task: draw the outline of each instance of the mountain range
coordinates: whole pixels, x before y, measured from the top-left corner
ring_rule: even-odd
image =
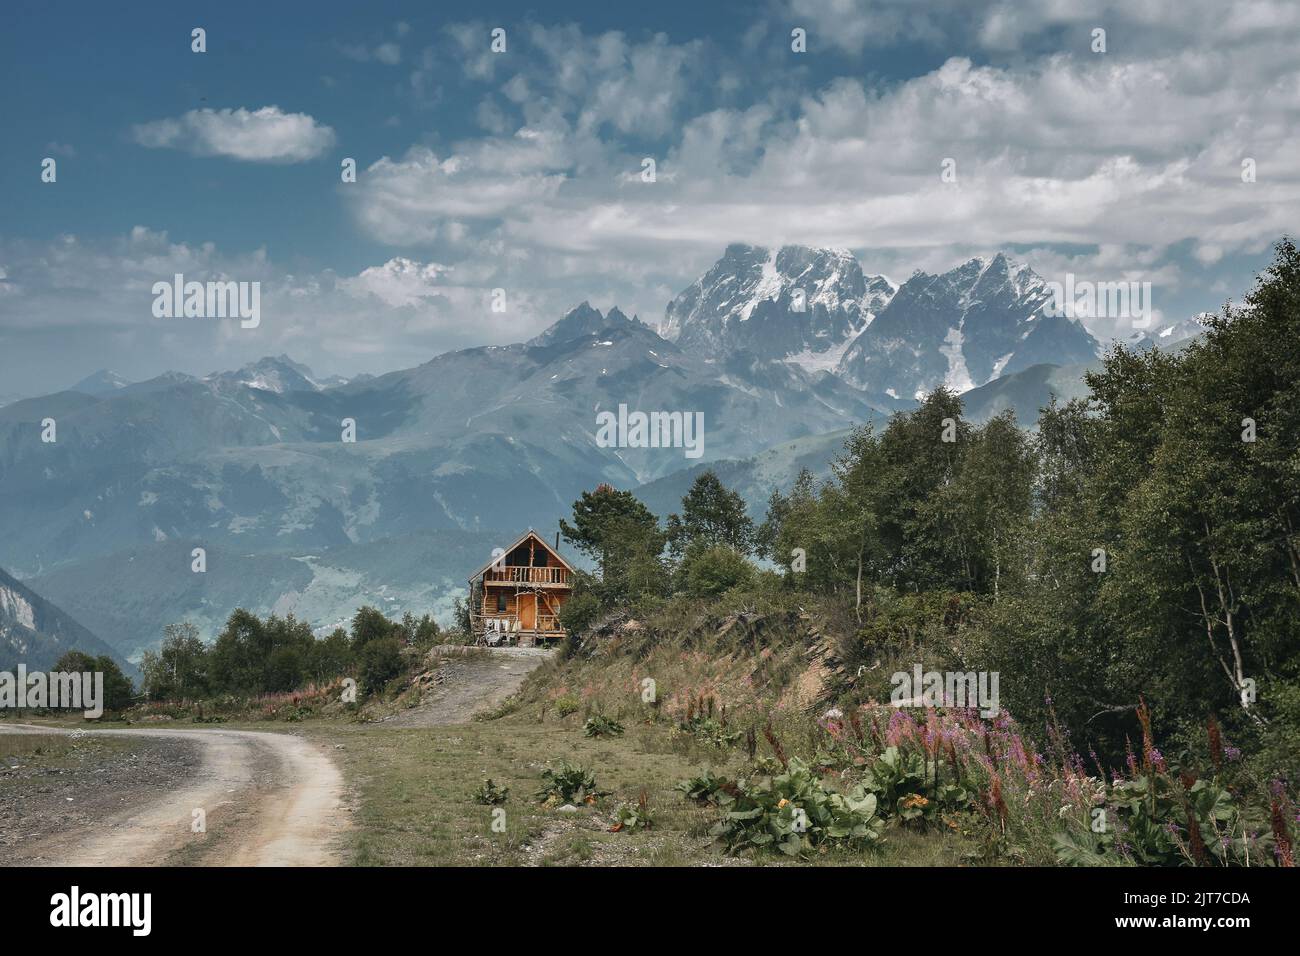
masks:
[[[972,260],[938,276],[917,272],[900,286],[866,271],[844,250],[731,245],[717,263],[669,304],[658,329],[613,308],[603,313],[584,302],[528,342],[447,352],[413,368],[351,379],[325,378],[283,354],[201,378],[173,371],[139,383],[103,371],[64,391],[0,406],[0,565],[77,617],[131,661],[159,640],[162,624],[188,617],[210,636],[233,607],[298,614],[319,628],[332,627],[366,601],[391,611],[447,612],[464,572],[527,526],[550,532],[578,495],[601,481],[643,491],[656,508],[673,509],[694,472],[711,464],[733,476],[754,510],[804,465],[824,466],[853,424],[882,421],[940,383],[963,393],[973,421],[1009,408],[1027,425],[1050,396],[1082,395],[1081,372],[1096,361],[1101,346],[1077,320],[1047,316],[1044,280],[1002,255]],[[596,414],[619,409],[704,413],[704,455],[689,460],[680,447],[604,447],[596,439]],[[193,549],[206,551],[207,571],[191,571]],[[57,441],[41,441],[45,418],[57,421]],[[1185,330],[1151,337],[1162,348]]]
[[[92,656],[110,655],[121,665],[125,663],[114,650],[70,616],[27,586],[0,569],[0,672],[13,672],[18,663],[24,663],[33,670],[48,670],[67,650],[81,650]]]

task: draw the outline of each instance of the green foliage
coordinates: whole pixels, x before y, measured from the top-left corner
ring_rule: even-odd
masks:
[[[1056,834],[1055,844],[1058,860],[1068,865],[1114,865],[1131,862],[1142,866],[1216,866],[1267,865],[1271,862],[1262,846],[1253,846],[1246,830],[1267,830],[1268,821],[1256,814],[1250,822],[1230,790],[1211,780],[1199,779],[1192,783],[1168,773],[1154,771],[1115,784],[1110,790],[1103,831],[1066,830]]]
[[[591,738],[603,736],[623,736],[624,728],[622,724],[603,715],[597,714],[587,719],[583,728],[584,736]]]
[[[194,699],[205,697],[209,691],[207,648],[199,636],[199,630],[193,623],[186,622],[178,624],[169,624],[164,629],[164,636],[158,651],[145,651],[141,665],[142,691],[149,700]]]
[[[504,804],[508,797],[509,787],[496,785],[491,778],[487,778],[472,795],[475,802],[482,805],[497,805]]]
[[[615,824],[610,828],[612,832],[618,832],[641,829],[648,830],[653,828],[654,824],[653,816],[648,804],[648,796],[644,787],[640,792],[637,804],[621,804],[615,812]]]
[[[429,649],[439,641],[441,634],[439,626],[431,616],[426,614],[417,619],[409,612],[405,612],[399,627],[399,636],[404,642],[408,646],[423,650]]]
[[[706,769],[699,774],[675,785],[674,789],[682,793],[685,798],[699,803],[708,804],[718,802],[720,792],[724,794],[729,792],[734,796],[736,792],[735,784],[727,778],[716,775],[712,770]]]
[[[130,706],[133,692],[133,685],[113,659],[108,655],[92,657],[82,651],[66,651],[56,662],[50,671],[73,673],[103,673],[104,677],[102,707],[107,712],[118,712]]]
[[[309,655],[307,668],[309,678],[318,684],[323,684],[347,673],[352,661],[349,639],[347,633],[341,628],[335,628],[330,634],[316,642]]]
[[[358,652],[367,644],[374,641],[396,636],[396,632],[400,629],[400,625],[390,620],[381,612],[373,607],[365,606],[358,609],[354,615],[351,627],[351,645],[354,652]]]
[[[671,515],[668,521],[668,539],[674,553],[680,554],[691,549],[710,549],[722,547],[742,555],[747,554],[754,546],[754,525],[747,512],[743,498],[737,493],[726,488],[711,469],[697,476],[682,501],[683,511],[681,516]]]
[[[564,539],[597,562],[601,579],[596,587],[600,599],[607,605],[636,599],[648,594],[660,593],[665,589],[667,575],[660,558],[666,540],[654,514],[630,492],[616,490],[608,485],[602,485],[591,492],[584,492],[573,506],[573,525],[561,519],[560,526]]]
[[[575,591],[572,597],[562,605],[559,615],[559,622],[570,636],[578,636],[594,623],[601,613],[602,607],[600,599],[589,590]]]
[[[884,429],[857,428],[820,488],[806,471],[786,494],[774,493],[756,539],[760,552],[786,568],[786,586],[849,600],[863,632],[838,650],[853,674],[910,653],[927,661],[1016,675],[1003,684],[1006,704],[1028,725],[1048,722],[1048,695],[1065,725],[1087,735],[1103,758],[1118,759],[1140,694],[1152,702],[1154,720],[1186,737],[1209,710],[1225,715],[1225,727],[1245,748],[1272,754],[1271,772],[1299,774],[1300,709],[1286,689],[1300,677],[1300,431],[1300,252],[1286,239],[1244,304],[1209,320],[1206,336],[1178,351],[1112,349],[1099,370],[1087,374],[1090,398],[1042,409],[1036,437],[1020,429],[1008,413],[976,426],[963,420],[961,399],[940,387],[911,412],[896,414]]]
[[[226,693],[244,696],[290,690],[301,684],[315,648],[315,639],[307,622],[298,620],[292,615],[282,618],[273,614],[263,621],[248,611],[238,609],[231,614],[225,627],[208,650],[207,665],[209,689],[214,693]]]
[[[388,682],[401,673],[404,667],[402,656],[402,645],[396,637],[385,637],[372,640],[364,644],[361,649],[358,671],[359,681],[364,691],[369,694],[379,693]]]
[[[933,824],[942,812],[968,810],[976,789],[975,785],[939,780],[939,764],[916,751],[901,752],[897,746],[888,746],[864,770],[861,786],[877,796],[888,815],[895,815],[905,823]]]
[[[575,713],[581,709],[581,705],[577,698],[570,695],[563,695],[555,700],[554,707],[557,716],[563,718]]]
[[[715,596],[733,588],[747,585],[753,581],[756,569],[739,552],[726,545],[711,546],[696,546],[688,550],[683,560],[680,573],[683,592],[692,597],[702,597]]]
[[[719,789],[724,815],[713,832],[730,853],[774,849],[791,856],[802,855],[823,844],[860,848],[875,846],[881,840],[882,823],[876,812],[877,798],[857,785],[846,794],[829,788],[798,758],[790,758],[788,771],[774,777],[765,777],[753,782],[738,784],[735,797]]]
[[[292,616],[260,618],[240,608],[233,612],[212,646],[204,646],[194,625],[186,623],[167,626],[159,651],[145,653],[142,665],[144,694],[151,700],[200,700],[212,697],[248,698],[263,694],[276,694],[299,690],[311,684],[323,685],[355,672],[364,690],[374,693],[403,670],[402,647],[427,648],[437,641],[441,632],[428,614],[418,619],[407,613],[400,622],[390,620],[374,608],[364,607],[354,615],[351,634],[338,627],[323,639],[316,639],[307,623]]]
[[[580,765],[570,765],[566,760],[558,769],[548,768],[542,771],[542,785],[536,795],[538,799],[545,802],[576,803],[595,803],[598,798],[608,794],[608,791],[598,789],[594,773]]]
[[[471,623],[470,602],[458,595],[453,600],[453,617],[457,630],[466,635],[470,634],[472,629]]]
[[[687,718],[680,726],[680,731],[692,737],[697,741],[721,749],[732,746],[741,738],[743,732],[730,730],[718,719],[712,716],[698,715]]]

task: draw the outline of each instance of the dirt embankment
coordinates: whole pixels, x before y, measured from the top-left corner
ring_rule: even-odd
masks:
[[[461,654],[457,648],[436,648],[437,666],[422,675],[422,700],[417,706],[386,719],[384,725],[396,727],[429,727],[466,723],[477,713],[491,710],[520,688],[528,674],[546,660],[553,652],[544,649],[522,647],[516,648],[476,649]]]

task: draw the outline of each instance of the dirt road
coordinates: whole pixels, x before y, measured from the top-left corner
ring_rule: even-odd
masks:
[[[81,865],[320,866],[341,864],[341,837],[349,824],[342,777],[331,754],[331,745],[291,734],[237,730],[152,728],[86,731],[0,722],[0,755],[22,749],[13,745],[6,751],[6,735],[57,735],[76,738],[66,765],[54,766],[46,760],[14,758],[11,766],[0,766],[0,862],[21,865]],[[498,706],[549,653],[525,647],[465,653],[450,648],[428,675],[420,705],[381,721],[383,727],[436,727],[468,722],[475,713]],[[195,820],[201,817],[204,827],[195,833]]]
[[[0,725],[0,734],[75,734],[136,739],[143,749],[161,749],[160,762],[176,768],[177,776],[165,790],[134,792],[125,806],[96,805],[95,779],[77,782],[73,774],[52,795],[50,786],[35,786],[30,811],[36,824],[49,817],[50,800],[82,801],[94,809],[77,824],[6,846],[6,862],[22,865],[157,865],[171,863],[214,866],[228,865],[317,866],[340,863],[340,838],[349,821],[343,802],[343,778],[324,746],[290,734],[211,729],[176,730],[159,728],[73,732],[32,725]]]

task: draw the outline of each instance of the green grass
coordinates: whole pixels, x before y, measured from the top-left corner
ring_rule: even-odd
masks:
[[[334,752],[353,791],[355,811],[349,862],[358,865],[450,866],[703,865],[790,864],[788,859],[774,855],[728,858],[710,836],[718,811],[689,803],[673,786],[709,764],[719,773],[736,771],[740,751],[668,746],[665,728],[639,728],[622,738],[584,738],[576,716],[566,722],[530,723],[480,722],[432,729],[402,729],[310,721],[296,728],[343,746]],[[966,844],[959,836],[888,829],[886,846],[874,853],[829,851],[802,862],[815,865],[960,865]],[[543,805],[535,796],[543,769],[564,760],[594,770],[598,787],[611,793],[571,814]],[[635,804],[644,787],[654,822],[653,829],[610,833],[619,804]],[[510,789],[502,833],[492,830],[493,807],[476,804],[471,795],[487,776]]]

